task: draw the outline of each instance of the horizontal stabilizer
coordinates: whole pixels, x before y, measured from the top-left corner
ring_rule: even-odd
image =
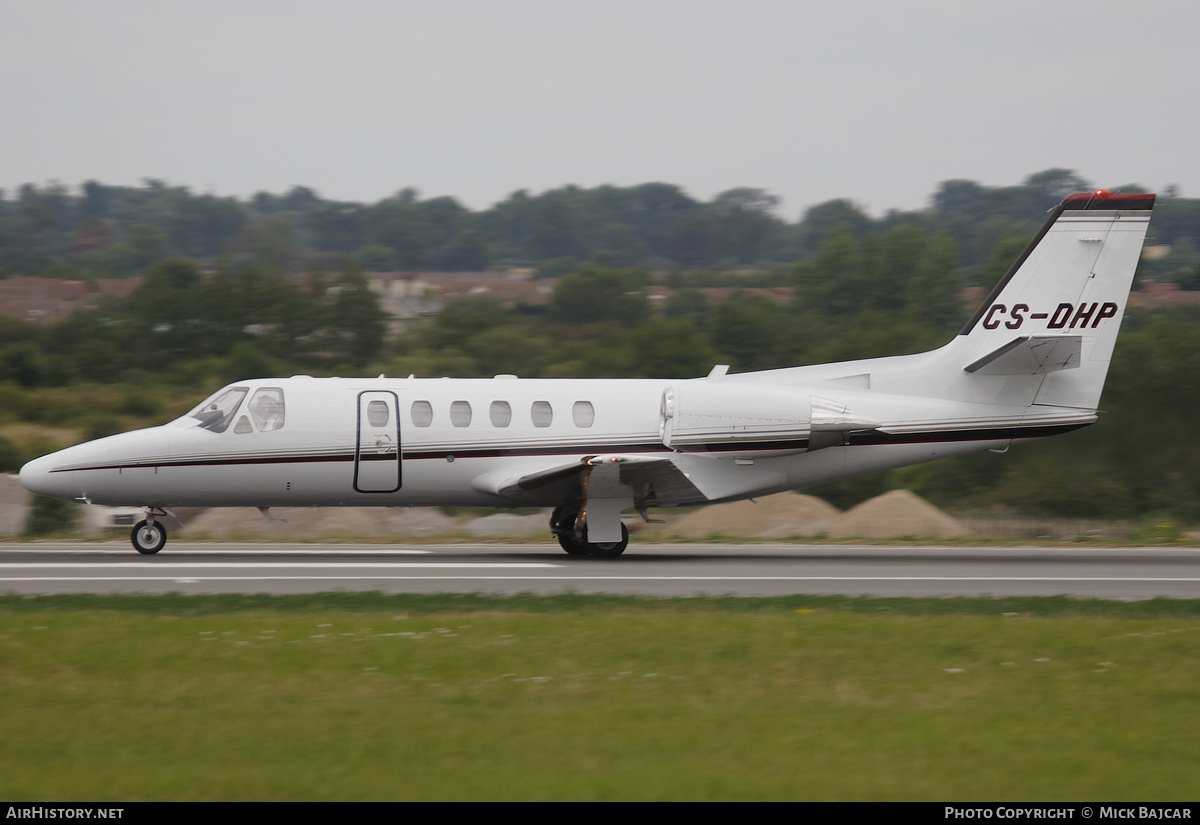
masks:
[[[965,367],[967,373],[986,375],[1035,375],[1080,367],[1082,335],[1034,335],[1018,337]]]

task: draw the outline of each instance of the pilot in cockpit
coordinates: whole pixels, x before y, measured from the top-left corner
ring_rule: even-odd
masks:
[[[281,428],[284,422],[284,408],[281,391],[272,389],[266,389],[257,391],[251,406],[251,411],[259,432],[266,432]]]

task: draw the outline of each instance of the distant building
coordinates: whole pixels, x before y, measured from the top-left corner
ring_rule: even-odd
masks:
[[[761,295],[778,304],[789,304],[794,293],[791,287],[738,287],[700,287],[695,290],[703,295],[708,304],[719,304],[739,295],[748,294]],[[653,308],[660,309],[679,291],[669,286],[655,284],[647,287],[646,292]]]
[[[64,319],[77,310],[96,308],[110,298],[123,300],[143,282],[141,277],[118,279],[99,279],[91,281],[65,280],[46,278],[15,278],[0,280],[0,314],[22,320],[35,321],[56,321]]]
[[[1200,304],[1200,292],[1182,290],[1179,284],[1173,283],[1149,283],[1143,285],[1141,289],[1130,294],[1129,307],[1156,308],[1170,306],[1193,305]]]
[[[379,297],[382,309],[395,319],[405,321],[436,315],[449,303],[463,298],[482,295],[492,298],[508,309],[524,304],[539,305],[548,303],[553,292],[554,282],[550,280],[529,280],[529,270],[514,270],[509,272],[471,272],[457,273],[435,272],[413,272],[367,273],[370,289]]]

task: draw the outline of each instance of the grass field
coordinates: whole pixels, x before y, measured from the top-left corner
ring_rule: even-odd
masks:
[[[1200,603],[1162,600],[1126,604],[1058,599],[648,599],[605,597],[398,596],[337,594],[305,597],[0,597],[0,799],[81,800],[1193,800],[1200,797],[1197,686],[1200,682]]]

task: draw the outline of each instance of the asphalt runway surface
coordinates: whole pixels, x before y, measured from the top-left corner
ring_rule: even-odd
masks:
[[[1137,548],[1047,547],[810,545],[800,544],[634,544],[617,560],[570,557],[553,544],[322,544],[171,542],[158,556],[139,556],[126,541],[105,542],[0,544],[0,592],[24,594],[79,593],[299,593],[341,591],[377,591],[391,593],[600,593],[662,596],[832,594],[884,596],[1003,596],[1060,595],[1125,600],[1159,597],[1200,598],[1200,548]]]

